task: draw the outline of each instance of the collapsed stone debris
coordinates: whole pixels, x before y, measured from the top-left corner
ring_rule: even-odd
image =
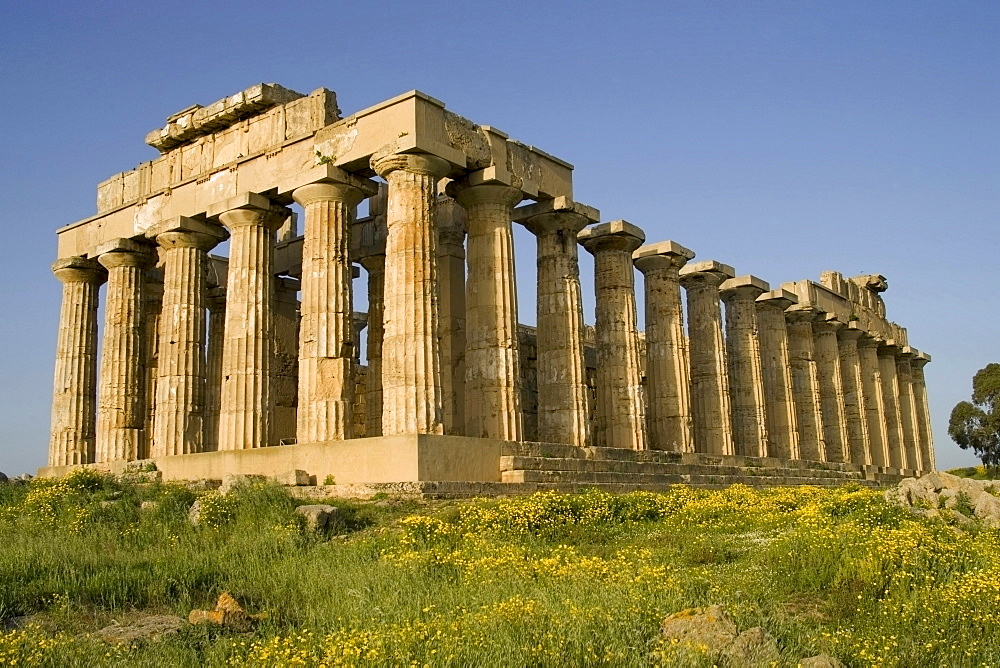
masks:
[[[57,475],[72,466],[90,465],[118,472],[141,459],[168,481],[298,471],[313,484],[336,479],[336,486],[394,484],[618,485],[651,488],[715,474],[714,485],[760,468],[769,482],[857,479],[875,483],[935,468],[923,367],[931,359],[908,345],[907,330],[885,319],[884,276],[823,273],[820,280],[771,284],[667,240],[648,244],[643,229],[623,220],[600,222],[600,212],[574,200],[571,164],[448,111],[442,103],[415,90],[341,119],[334,92],[322,88],[308,95],[263,83],[211,105],[186,108],[146,138],[162,155],[99,184],[96,215],[60,229],[54,274],[63,283],[48,464],[42,475]],[[512,224],[524,225],[537,239],[537,328],[519,324]],[[578,247],[594,257],[596,316],[593,328],[584,323]],[[368,312],[354,312],[354,284],[365,269]],[[643,275],[646,330],[637,327],[636,269]],[[209,254],[228,240],[228,258]],[[98,302],[104,298],[104,322],[98,323]],[[302,234],[292,204],[303,211]]]

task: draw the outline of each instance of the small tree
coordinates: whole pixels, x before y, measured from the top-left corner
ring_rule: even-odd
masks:
[[[961,401],[953,409],[950,416],[948,432],[951,438],[963,449],[972,449],[987,467],[994,468],[1000,466],[1000,364],[992,363],[976,373],[973,379],[973,387],[972,402]]]

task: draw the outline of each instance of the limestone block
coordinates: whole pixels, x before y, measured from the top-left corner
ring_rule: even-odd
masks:
[[[296,469],[273,476],[275,480],[279,485],[290,486],[304,486],[312,484],[312,477],[304,470]]]
[[[336,507],[322,504],[298,506],[295,510],[296,514],[304,518],[305,527],[309,532],[322,531],[336,521],[339,511]]]

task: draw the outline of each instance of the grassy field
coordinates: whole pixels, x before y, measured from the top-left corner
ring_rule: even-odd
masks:
[[[801,487],[758,491],[738,485],[719,492],[678,487],[666,494],[540,494],[523,498],[424,503],[408,501],[330,502],[340,508],[339,520],[324,534],[307,533],[282,487],[258,485],[224,496],[210,491],[203,499],[202,525],[193,527],[186,516],[196,494],[174,485],[129,485],[82,470],[57,481],[33,481],[30,486],[0,486],[0,619],[20,618],[21,628],[0,632],[0,664],[39,666],[285,666],[290,665],[573,666],[713,665],[712,649],[691,650],[659,640],[659,625],[666,615],[691,606],[723,604],[741,629],[760,625],[777,639],[787,666],[795,666],[800,658],[826,651],[850,666],[1000,666],[1000,532],[972,525],[962,529],[914,516],[886,504],[879,493],[851,486],[835,490]],[[100,641],[92,632],[116,620],[125,623],[145,613],[187,615],[192,608],[209,608],[224,590],[262,620],[248,633],[197,624],[158,641],[118,645]],[[143,500],[157,501],[155,508],[141,509]]]

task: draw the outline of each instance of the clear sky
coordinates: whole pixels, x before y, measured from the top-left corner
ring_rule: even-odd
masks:
[[[208,104],[258,82],[274,82],[305,93],[322,86],[335,90],[346,115],[413,88],[426,92],[477,123],[493,126],[575,164],[575,199],[600,209],[604,220],[623,218],[645,229],[648,241],[672,239],[696,251],[699,259],[716,259],[777,285],[835,269],[847,275],[882,273],[889,278],[888,316],[909,329],[910,343],[934,356],[926,370],[940,467],[977,463],[948,440],[946,429],[950,407],[969,396],[974,372],[998,360],[1000,207],[1000,3],[968,1],[792,2],[405,2],[35,2],[4,5],[0,122],[0,196],[4,235],[0,251],[0,469],[11,476],[45,464],[60,284],[51,275],[56,228],[94,214],[96,183],[158,155],[142,139],[170,114],[194,103]],[[529,234],[516,235],[521,321],[534,322],[534,248]]]

